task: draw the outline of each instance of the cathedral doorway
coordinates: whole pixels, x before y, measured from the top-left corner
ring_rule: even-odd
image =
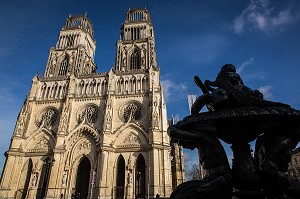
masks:
[[[146,172],[145,171],[145,161],[144,157],[140,154],[137,159],[136,168],[136,184],[135,182],[136,187],[135,188],[135,192],[136,198],[145,198],[145,192],[146,188],[145,177]]]
[[[75,194],[75,198],[78,199],[87,199],[88,195],[90,178],[91,164],[88,158],[86,157],[84,157],[80,162],[79,166],[78,167],[76,181]]]
[[[120,198],[124,198],[124,192],[125,176],[125,161],[122,155],[120,155],[117,162],[117,169],[116,186],[116,198],[118,199]]]
[[[27,195],[29,185],[33,164],[31,159],[29,159],[24,166],[22,170],[21,176],[20,177],[19,188],[17,193],[16,196],[17,199],[25,199]]]
[[[39,181],[37,192],[37,194],[36,198],[44,198],[46,196],[47,190],[50,174],[51,169],[53,162],[51,158],[49,157],[47,157],[43,162],[42,170],[40,175],[40,179],[38,179],[38,173],[35,174],[36,176],[35,180],[38,181]]]

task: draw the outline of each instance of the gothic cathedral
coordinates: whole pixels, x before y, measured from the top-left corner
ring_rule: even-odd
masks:
[[[184,181],[184,171],[182,149],[175,144],[171,143],[167,131],[168,124],[166,107],[160,83],[160,71],[157,65],[156,57],[154,32],[150,16],[146,8],[128,9],[125,21],[121,27],[120,38],[116,43],[116,53],[115,66],[108,72],[96,73],[97,66],[94,61],[96,44],[92,22],[85,16],[70,16],[61,30],[55,47],[50,48],[46,69],[43,78],[38,73],[32,80],[32,85],[29,93],[19,114],[9,149],[6,153],[6,161],[1,178],[0,191],[0,198],[34,199],[47,198],[125,198],[129,199],[154,197],[158,194],[163,197],[168,197],[173,188]]]

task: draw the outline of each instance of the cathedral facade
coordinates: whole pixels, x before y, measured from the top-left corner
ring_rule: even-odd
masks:
[[[46,69],[43,76],[37,74],[32,80],[32,86],[18,117],[9,150],[6,153],[6,161],[1,178],[0,191],[0,198],[101,198],[144,198],[153,197],[157,194],[164,197],[168,197],[174,187],[184,181],[184,171],[182,149],[175,144],[171,143],[167,131],[168,124],[166,107],[160,82],[160,71],[156,62],[155,40],[153,28],[149,13],[145,8],[128,9],[125,21],[121,26],[120,39],[116,43],[116,53],[115,66],[108,72],[96,73],[97,66],[94,61],[96,43],[92,23],[86,16],[70,16],[61,30],[55,47],[50,48]]]

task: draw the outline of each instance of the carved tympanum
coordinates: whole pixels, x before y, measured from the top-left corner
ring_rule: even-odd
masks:
[[[124,141],[122,142],[127,143],[139,143],[139,141],[138,137],[132,134],[128,134],[124,139]]]

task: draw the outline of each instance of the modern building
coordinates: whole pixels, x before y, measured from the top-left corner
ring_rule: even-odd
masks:
[[[94,61],[96,44],[92,22],[85,16],[69,16],[59,34],[56,46],[50,49],[46,67],[43,77],[38,74],[32,79],[32,85],[17,120],[10,147],[6,154],[6,161],[0,183],[0,198],[86,198],[150,198],[158,194],[163,197],[168,197],[173,188],[184,181],[184,170],[182,149],[175,144],[171,144],[167,131],[168,123],[166,106],[160,81],[160,71],[156,61],[155,40],[153,27],[149,13],[146,8],[128,9],[125,21],[121,28],[120,39],[116,43],[116,53],[115,66],[108,72],[96,73],[97,66]]]

